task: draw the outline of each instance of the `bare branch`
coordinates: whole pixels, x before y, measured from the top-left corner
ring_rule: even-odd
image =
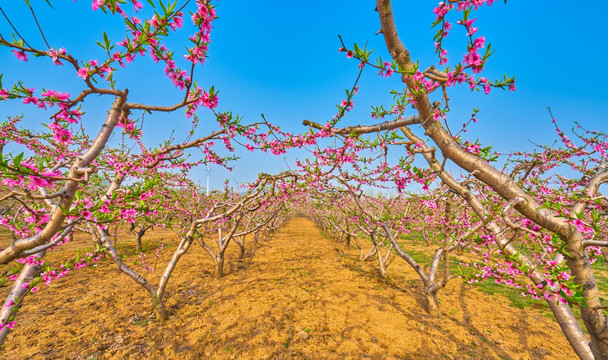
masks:
[[[413,115],[408,117],[395,120],[389,121],[374,125],[367,125],[353,126],[337,129],[333,128],[329,129],[333,134],[346,135],[371,133],[397,129],[406,126],[420,123],[421,121],[419,115]],[[309,120],[304,120],[302,125],[310,126],[319,130],[327,129],[323,126]]]

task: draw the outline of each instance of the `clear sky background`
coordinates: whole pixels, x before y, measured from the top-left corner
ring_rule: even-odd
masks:
[[[357,62],[338,52],[340,33],[349,47],[355,42],[377,50],[373,53],[389,60],[382,36],[377,34],[379,23],[374,1],[351,0],[319,1],[221,1],[217,5],[218,20],[214,24],[209,56],[204,67],[197,68],[196,77],[203,89],[214,85],[220,92],[219,110],[230,110],[242,116],[245,123],[259,121],[263,112],[269,121],[292,133],[308,130],[301,125],[303,118],[325,123],[336,113],[336,106],[345,96],[344,90],[351,87],[358,73]],[[556,138],[546,107],[550,105],[561,126],[568,128],[576,121],[591,129],[608,131],[608,91],[605,84],[608,49],[604,14],[608,9],[608,2],[524,1],[496,2],[490,7],[484,7],[474,15],[480,36],[485,36],[496,51],[483,74],[490,79],[506,75],[517,75],[517,92],[494,90],[489,96],[469,92],[466,86],[451,91],[450,125],[457,127],[468,119],[473,107],[480,107],[479,121],[464,137],[504,152],[519,149],[533,149],[532,143],[550,143]],[[90,1],[53,1],[54,11],[41,0],[31,0],[51,47],[64,47],[80,60],[103,59],[103,50],[96,45],[105,30],[114,44],[124,37],[123,20],[90,10]],[[71,67],[54,67],[48,58],[20,62],[6,49],[0,49],[0,72],[4,74],[3,88],[21,79],[27,87],[57,89],[75,94],[84,86]],[[422,68],[437,63],[433,45],[434,29],[429,28],[434,19],[435,1],[394,1],[394,10],[400,36]],[[119,87],[129,87],[131,100],[169,105],[179,100],[179,95],[151,59],[139,59],[116,74]],[[302,149],[277,157],[238,149],[242,158],[231,173],[216,167],[211,168],[211,187],[219,187],[225,178],[234,183],[253,180],[258,172],[277,173],[308,153]],[[374,123],[370,115],[370,105],[391,105],[390,89],[402,87],[398,77],[380,78],[372,68],[363,73],[354,109],[343,122],[343,126]],[[147,117],[144,127],[146,144],[155,144],[166,138],[174,128],[178,140],[189,127],[189,121],[180,113]],[[21,0],[0,4],[11,20],[32,45],[45,48],[29,10]],[[47,120],[50,114],[16,106],[14,102],[0,102],[0,117],[23,113],[31,126]],[[111,99],[100,98],[86,104],[87,116],[85,124],[95,130],[104,118]],[[451,64],[462,58],[466,39],[463,31],[455,26],[447,42]],[[212,120],[210,114],[202,110],[200,134],[204,134]],[[0,18],[0,33],[7,39],[12,32],[6,20]],[[182,51],[186,43],[175,37],[172,41],[175,50]],[[196,169],[196,177],[203,183],[206,169]],[[177,34],[183,38],[188,36],[192,28],[187,26]]]

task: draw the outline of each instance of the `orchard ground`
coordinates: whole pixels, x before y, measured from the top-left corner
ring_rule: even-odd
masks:
[[[38,293],[28,296],[17,318],[17,323],[7,340],[3,356],[12,359],[370,359],[571,359],[575,356],[555,321],[533,306],[514,307],[512,301],[502,295],[483,293],[478,285],[469,285],[458,279],[452,280],[440,294],[441,318],[431,318],[424,312],[421,284],[413,270],[395,256],[388,269],[389,279],[380,278],[375,261],[360,262],[357,248],[348,249],[320,232],[309,219],[294,218],[254,250],[249,237],[247,245],[250,250],[242,260],[238,258],[238,247],[232,243],[227,251],[226,276],[218,281],[211,276],[213,267],[210,257],[198,246],[194,246],[179,264],[171,280],[166,300],[171,318],[164,323],[157,321],[147,293],[126,276],[120,273],[109,259],[102,260],[98,266],[76,270],[49,286],[42,285]],[[160,230],[145,235],[148,265],[156,265],[155,250],[162,236],[166,245],[154,272],[145,272],[136,254],[128,262],[147,277],[156,281],[173,250],[176,242],[171,232]],[[74,256],[74,250],[90,247],[91,241],[86,235],[78,235],[76,240],[47,255],[47,262],[56,265]],[[7,279],[8,266],[3,265],[0,269]],[[5,296],[9,289],[5,286],[0,295]],[[4,247],[8,241],[5,237],[0,243]]]

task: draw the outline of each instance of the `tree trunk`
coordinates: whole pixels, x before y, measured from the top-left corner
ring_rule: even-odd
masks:
[[[376,249],[375,245],[372,245],[369,251],[362,256],[361,261],[365,261],[369,259],[372,255],[373,256],[376,251]],[[362,253],[363,255],[363,252]]]
[[[414,97],[421,124],[425,131],[425,135],[431,138],[445,158],[453,161],[456,165],[470,173],[485,185],[490,187],[505,200],[512,201],[521,198],[524,202],[518,202],[515,207],[518,212],[543,228],[559,235],[566,244],[567,262],[577,285],[581,285],[583,290],[583,306],[581,306],[581,315],[592,341],[591,347],[595,356],[601,359],[608,359],[608,319],[603,315],[596,282],[582,243],[581,234],[564,219],[558,217],[548,209],[542,209],[537,202],[507,176],[483,159],[465,151],[463,148],[443,126],[440,121],[429,121],[433,116],[433,106],[427,93],[419,92]],[[400,67],[406,70],[415,69],[416,65],[411,59],[410,54],[398,37],[390,0],[377,0],[377,10],[380,16],[381,28],[388,51]],[[446,180],[445,170],[441,169],[438,176],[472,206],[476,213],[480,213],[481,207],[477,199],[469,194],[463,196],[467,191],[459,191],[451,178]],[[411,76],[403,76],[402,80],[409,89],[418,89],[417,81]],[[435,155],[428,153],[422,153],[432,167],[436,159],[430,160]],[[581,354],[577,349],[577,355],[587,358],[587,353]],[[410,128],[402,127],[404,133],[411,132]]]
[[[103,243],[99,237],[94,234],[96,233],[93,233],[92,232],[91,237],[96,246],[101,247],[103,246]],[[70,241],[74,239],[72,238],[70,238]]]
[[[246,251],[245,244],[245,237],[243,236],[239,239],[241,240],[237,240],[235,237],[234,240],[238,245],[240,249],[240,251],[239,258],[243,259]]]
[[[223,277],[224,273],[224,254],[225,253],[221,252],[215,257],[214,266],[214,272],[213,274],[214,278],[219,279]]]
[[[560,302],[557,299],[547,300],[547,301],[560,327],[566,338],[580,359],[587,360],[596,359],[596,357],[593,353],[589,342],[586,335],[582,330],[577,320],[569,306]],[[598,354],[597,359],[602,359],[602,357]]]
[[[426,285],[425,286],[425,298],[427,309],[428,314],[431,316],[436,317],[440,315],[439,302],[438,304],[437,293],[436,291],[430,291]]]
[[[164,303],[163,298],[167,284],[172,273],[175,269],[179,260],[189,249],[193,240],[191,237],[184,237],[180,242],[170,261],[167,265],[164,272],[159,281],[159,284],[155,291],[150,291],[152,303],[156,311],[159,316],[159,320],[163,321],[167,319],[168,315]],[[150,287],[146,289],[154,290]]]
[[[376,251],[376,253],[378,257],[380,272],[383,277],[388,277],[388,273],[386,269],[384,260],[381,253],[381,249],[380,245],[375,245]]]
[[[154,307],[158,315],[159,319],[159,320],[164,321],[168,319],[168,314],[163,300],[162,297],[155,293],[151,293],[151,300]]]
[[[346,248],[350,248],[351,240],[351,235],[349,232],[346,236],[345,242],[345,246]]]
[[[3,345],[11,329],[7,325],[10,321],[14,321],[16,311],[15,307],[21,305],[25,296],[31,291],[29,287],[24,288],[24,285],[33,279],[41,270],[41,265],[32,265],[26,264],[21,271],[20,275],[14,283],[0,311],[0,324],[4,325],[0,331],[0,346]],[[46,249],[38,254],[40,259],[44,258],[46,251]]]
[[[137,253],[142,253],[142,242],[141,240],[146,230],[140,229],[136,236],[136,249]]]

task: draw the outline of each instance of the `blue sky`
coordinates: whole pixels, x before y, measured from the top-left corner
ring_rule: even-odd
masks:
[[[300,123],[305,119],[326,123],[336,111],[336,106],[344,97],[344,90],[351,87],[358,73],[357,62],[338,52],[340,33],[348,46],[355,42],[376,49],[374,54],[389,59],[381,35],[375,35],[380,25],[373,1],[222,1],[216,6],[218,15],[206,64],[197,70],[199,85],[220,89],[220,110],[230,110],[241,115],[246,123],[258,121],[262,112],[269,121],[291,132],[307,131]],[[505,74],[517,76],[517,92],[493,91],[489,96],[469,92],[467,87],[450,90],[452,110],[448,118],[455,128],[467,119],[473,107],[480,107],[479,123],[472,127],[466,137],[501,151],[532,148],[531,142],[548,143],[554,139],[554,133],[546,107],[550,106],[562,126],[569,127],[575,120],[592,129],[608,130],[608,91],[603,83],[608,50],[603,15],[608,7],[606,2],[583,2],[578,5],[563,1],[549,2],[511,1],[506,5],[500,2],[476,12],[478,34],[486,37],[496,51],[487,66],[484,75],[491,79]],[[124,33],[122,20],[90,10],[90,1],[53,1],[56,10],[50,9],[43,1],[31,0],[51,46],[64,48],[83,60],[103,58],[103,52],[96,44],[105,30],[113,42],[120,41]],[[423,69],[437,62],[433,52],[432,10],[437,2],[394,1],[394,10],[401,38]],[[72,69],[52,66],[49,59],[32,59],[25,65],[3,48],[0,63],[4,87],[20,79],[29,87],[45,87],[75,93],[83,86]],[[140,59],[116,75],[120,86],[130,88],[132,100],[170,104],[179,97],[162,73],[162,69],[149,61]],[[307,156],[307,151],[296,151],[277,157],[238,150],[242,157],[231,174],[220,168],[212,168],[212,187],[219,187],[226,177],[233,182],[250,181],[261,171],[275,173],[284,169],[298,157]],[[386,79],[378,77],[372,68],[363,73],[354,109],[343,122],[343,126],[374,122],[370,117],[370,105],[391,104],[390,90],[402,86],[396,76]],[[147,117],[145,126],[146,142],[153,145],[167,137],[171,128],[175,128],[178,138],[188,128],[189,122],[181,113]],[[28,9],[20,0],[0,5],[32,45],[44,47]],[[0,117],[23,112],[33,125],[46,120],[49,114],[23,109],[12,103],[0,103]],[[88,104],[86,125],[94,129],[104,116],[110,99],[99,99]],[[461,58],[465,44],[465,33],[455,27],[448,39],[450,63]],[[11,31],[5,19],[0,19],[0,33],[7,38]],[[174,38],[173,43],[179,51],[186,44]],[[205,169],[196,169],[201,180]],[[185,28],[177,35],[188,36]],[[212,119],[203,112],[201,119]]]

